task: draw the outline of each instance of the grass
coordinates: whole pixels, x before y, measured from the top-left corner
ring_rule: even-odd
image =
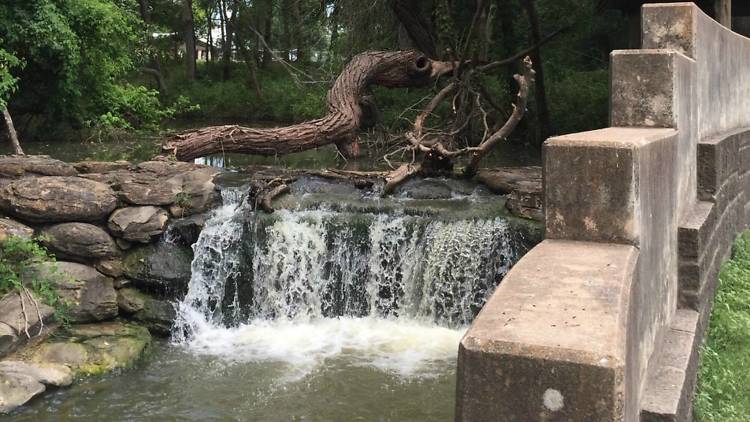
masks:
[[[703,346],[699,376],[698,392],[695,402],[695,419],[700,422],[715,422],[750,421],[750,230],[739,238],[734,246],[732,259],[723,265],[719,278],[719,287],[715,300],[707,336]]]

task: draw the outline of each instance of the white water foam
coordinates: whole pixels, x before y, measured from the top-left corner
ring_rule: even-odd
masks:
[[[277,211],[270,222],[249,224],[242,219],[235,199],[224,204],[207,222],[194,248],[195,255],[188,294],[179,307],[173,339],[194,352],[242,362],[272,362],[286,366],[286,378],[297,379],[324,367],[329,360],[345,360],[347,364],[378,369],[406,379],[437,376],[449,372],[454,365],[459,341],[471,319],[491,293],[497,276],[504,273],[516,259],[503,219],[444,221],[404,215],[359,215],[353,218],[365,219],[359,226],[330,211]],[[252,286],[252,300],[243,304],[238,292],[242,283]],[[253,253],[243,255],[241,249],[249,246]]]

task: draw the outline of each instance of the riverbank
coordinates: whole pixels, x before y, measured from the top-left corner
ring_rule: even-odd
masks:
[[[750,382],[750,305],[747,301],[750,296],[750,232],[746,232],[735,242],[732,259],[723,265],[719,278],[720,283],[715,300],[707,336],[702,349],[698,389],[695,404],[695,414],[697,422],[737,422],[750,420],[750,395],[747,390]]]

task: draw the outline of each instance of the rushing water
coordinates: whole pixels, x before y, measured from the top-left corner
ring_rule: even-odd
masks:
[[[310,181],[281,209],[270,215],[250,212],[242,199],[243,189],[225,188],[222,192],[224,204],[212,212],[195,245],[188,293],[178,306],[178,319],[169,343],[160,342],[142,363],[121,375],[87,379],[69,389],[51,391],[15,416],[16,420],[124,420],[373,421],[447,421],[453,418],[456,352],[462,334],[502,276],[530,246],[513,219],[503,215],[494,197],[485,201],[470,190],[445,200],[447,208],[417,200],[368,198],[345,202],[330,191],[320,192],[320,182]],[[352,198],[352,192],[344,191],[341,198]],[[321,207],[319,196],[330,202]]]
[[[179,315],[173,336],[175,341],[198,353],[251,362],[265,361],[285,364],[289,379],[298,379],[320,368],[330,358],[345,357],[355,365],[379,369],[406,378],[435,377],[454,362],[458,340],[499,279],[517,258],[518,251],[504,219],[496,218],[448,221],[420,216],[336,212],[321,210],[277,211],[272,217],[241,213],[241,204],[231,202],[217,209],[204,228],[194,248],[195,256],[187,297],[179,304]]]

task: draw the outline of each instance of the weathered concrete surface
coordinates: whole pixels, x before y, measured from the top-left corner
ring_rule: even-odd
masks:
[[[545,240],[531,251],[512,269],[484,307],[461,342],[459,354],[456,420],[475,422],[505,420],[509,421],[554,420],[586,421],[621,420],[625,413],[626,367],[626,322],[630,307],[631,285],[639,252],[634,246],[551,240]]]
[[[641,421],[648,422],[679,422],[691,420],[692,415],[692,401],[696,383],[695,374],[698,368],[698,349],[702,339],[699,327],[699,312],[683,309],[678,311],[672,321],[671,327],[664,339],[663,347],[648,378],[641,413]]]
[[[556,290],[561,266],[551,257],[565,249],[547,240],[529,253],[504,280],[463,340],[459,355],[457,420],[649,420],[688,421],[695,382],[698,346],[707,323],[720,263],[728,256],[734,235],[750,224],[750,71],[750,41],[715,23],[690,3],[646,5],[643,10],[643,46],[647,49],[612,53],[611,125],[620,127],[554,138],[545,145],[545,189],[547,234],[550,239],[586,241],[601,249],[615,243],[637,247],[637,259],[629,279],[628,310],[610,333],[627,332],[619,370],[598,373],[599,385],[592,385],[592,364],[579,358],[591,349],[596,350],[598,341],[573,345],[568,327],[540,328],[538,323],[566,314],[548,298]],[[565,285],[573,296],[586,292],[597,279],[586,274],[595,270],[598,261],[580,263],[578,278]],[[635,142],[634,135],[640,131],[658,135]],[[543,387],[551,381],[566,383],[567,394],[555,386]],[[579,262],[571,253],[563,263]],[[593,397],[600,397],[598,410],[592,403]],[[520,312],[540,308],[553,312]],[[634,138],[624,143],[617,138]]]

